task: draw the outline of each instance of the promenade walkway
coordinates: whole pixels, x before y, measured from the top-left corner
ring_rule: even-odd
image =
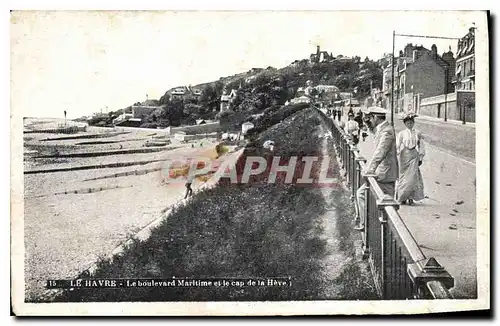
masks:
[[[435,257],[438,261],[455,279],[455,287],[450,291],[455,298],[477,298],[476,209],[476,167],[474,163],[467,161],[427,143],[426,154],[421,169],[424,181],[424,186],[426,198],[413,206],[401,205],[399,212],[404,221],[418,243],[425,255]],[[369,161],[375,147],[374,139],[371,134],[365,142],[361,141],[358,145],[361,155]],[[420,124],[417,120],[416,127]]]

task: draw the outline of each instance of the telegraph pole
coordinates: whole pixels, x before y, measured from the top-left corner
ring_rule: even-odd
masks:
[[[444,121],[447,122],[447,102],[448,84],[448,67],[446,67],[445,70],[445,86],[444,106]]]
[[[393,29],[393,36],[392,53],[391,66],[392,71],[391,78],[391,125],[394,126],[394,77],[395,63],[394,64],[395,57],[395,53],[394,55],[395,49],[395,32]]]

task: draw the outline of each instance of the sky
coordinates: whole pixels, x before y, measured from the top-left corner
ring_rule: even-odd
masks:
[[[335,55],[368,57],[375,60],[392,51],[392,33],[454,37],[459,38],[465,35],[474,22],[478,29],[486,29],[484,18],[480,12],[436,11],[379,11],[269,11],[265,12],[219,11],[15,11],[11,13],[10,31],[11,58],[11,108],[24,116],[51,117],[63,117],[63,111],[67,110],[68,118],[75,118],[95,112],[119,110],[145,98],[158,99],[169,89],[176,86],[202,83],[249,70],[254,67],[283,67],[298,59],[308,58],[316,49],[316,45]],[[408,43],[421,44],[429,48],[435,42],[439,55],[450,48],[456,54],[457,41],[401,37],[397,36],[395,46],[396,54]]]

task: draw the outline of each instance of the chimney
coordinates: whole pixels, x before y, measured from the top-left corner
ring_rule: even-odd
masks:
[[[321,53],[320,52],[320,47],[321,46],[317,45],[317,54]]]
[[[434,43],[431,47],[432,54],[432,58],[435,59],[437,58],[437,47]]]
[[[411,57],[414,50],[414,47],[412,43],[409,43],[405,48],[405,56],[407,57]]]

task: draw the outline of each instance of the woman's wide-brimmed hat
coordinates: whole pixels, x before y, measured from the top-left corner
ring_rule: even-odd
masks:
[[[405,121],[407,120],[411,120],[416,119],[414,118],[419,116],[416,113],[412,112],[404,112],[401,116],[401,120]]]

